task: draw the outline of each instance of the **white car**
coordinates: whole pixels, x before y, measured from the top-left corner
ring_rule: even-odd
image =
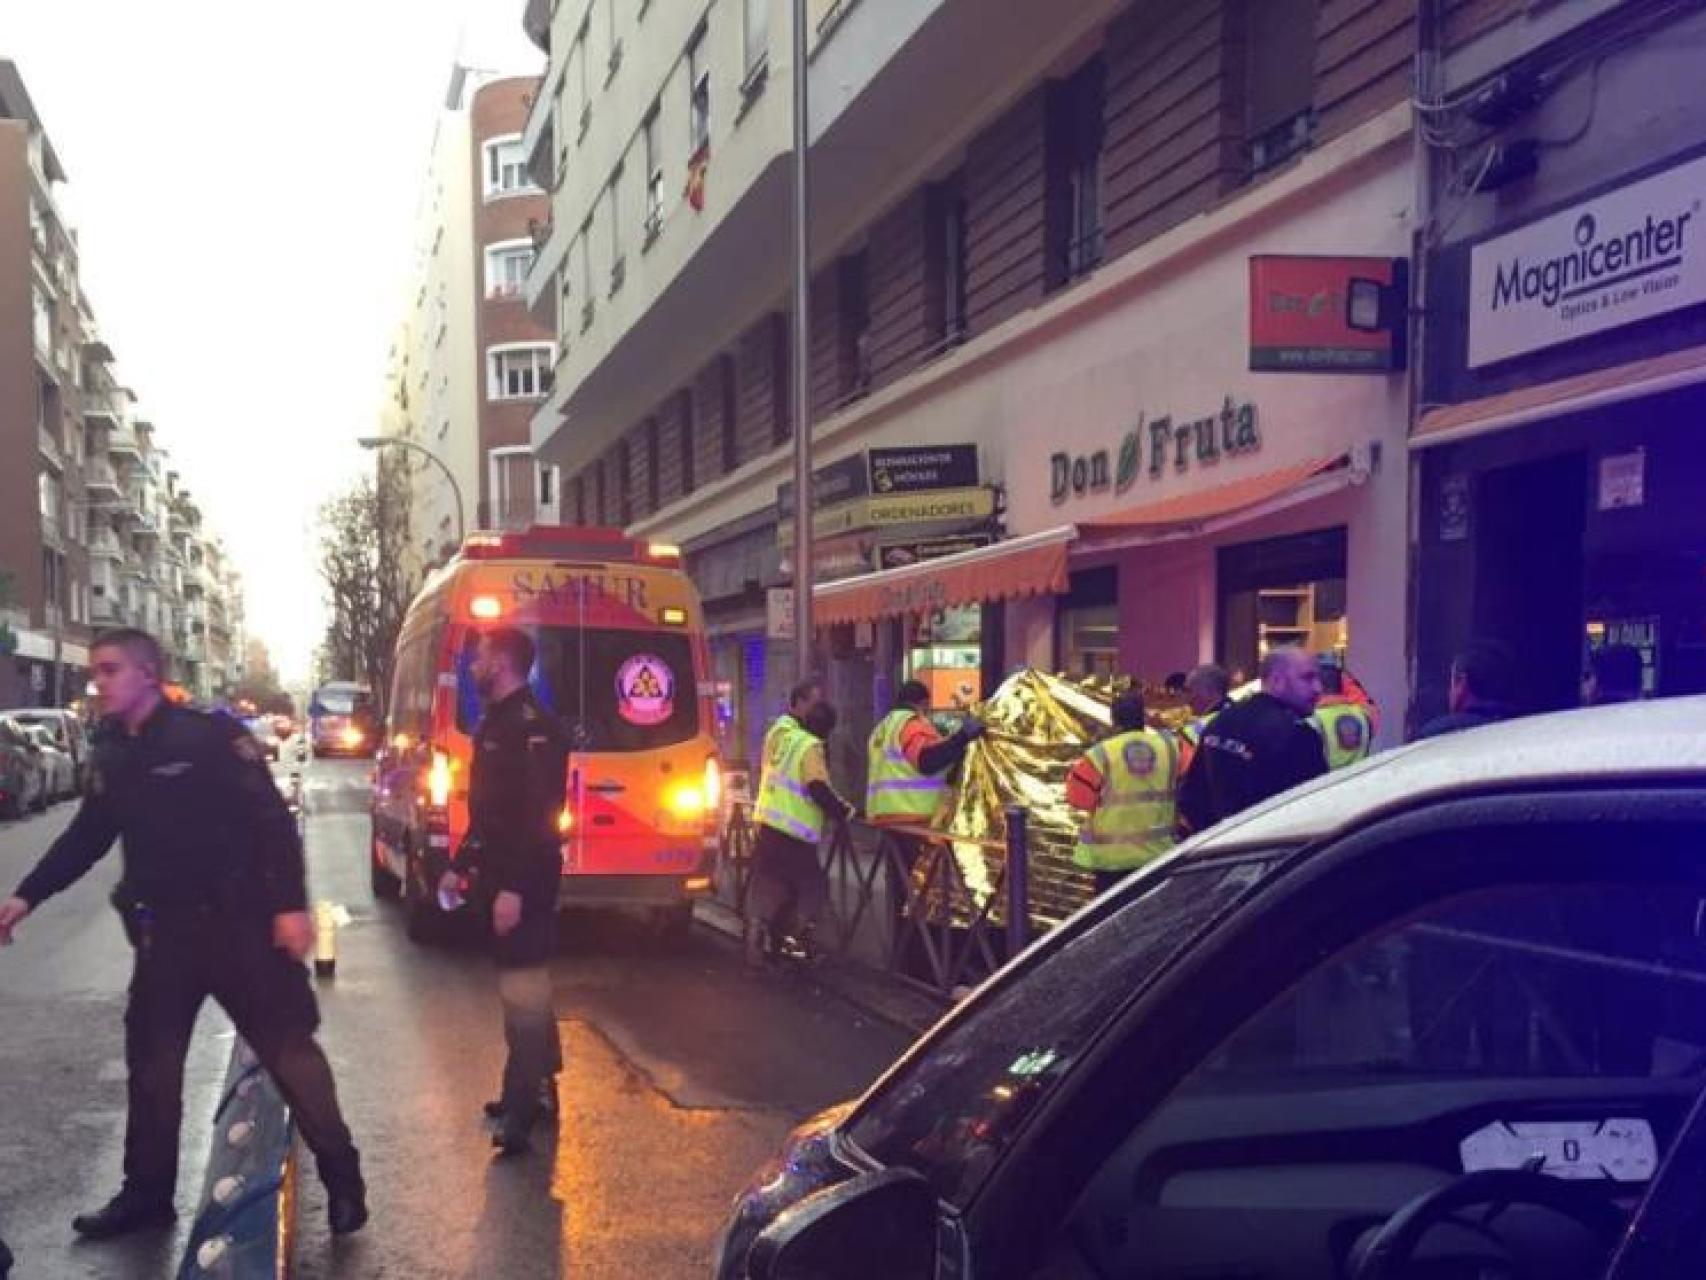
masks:
[[[1520,720],[1405,747],[1299,789],[1213,828],[1101,897],[1021,954],[928,1033],[864,1097],[805,1124],[738,1198],[715,1263],[718,1280],[1207,1280],[1451,1280],[1490,1276],[1568,1280],[1646,1280],[1706,1276],[1706,1237],[1699,1208],[1706,1134],[1706,698],[1683,698]]]
[[[79,790],[77,765],[74,757],[57,743],[52,732],[42,725],[20,722],[25,733],[39,750],[46,782],[46,795],[49,803],[76,796]]]

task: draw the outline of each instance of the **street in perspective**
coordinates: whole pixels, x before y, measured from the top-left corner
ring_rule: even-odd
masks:
[[[1695,91],[1706,0],[1511,5],[1504,0],[367,0],[309,0],[255,35],[197,5],[92,0],[0,16],[0,1279],[680,1280],[1676,1280],[1706,1272],[1706,610],[1706,106]]]

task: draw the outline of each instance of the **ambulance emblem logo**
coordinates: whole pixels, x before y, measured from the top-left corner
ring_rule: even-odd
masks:
[[[1126,766],[1130,773],[1139,777],[1146,777],[1154,773],[1157,763],[1156,753],[1146,741],[1134,740],[1124,746],[1123,753]]]
[[[617,672],[616,685],[619,713],[628,723],[641,727],[652,727],[668,721],[673,714],[676,683],[673,671],[661,658],[650,654],[639,654],[624,662]]]
[[[1358,716],[1347,715],[1338,718],[1335,723],[1334,730],[1340,749],[1348,752],[1360,750],[1364,744],[1365,736],[1363,723]]]

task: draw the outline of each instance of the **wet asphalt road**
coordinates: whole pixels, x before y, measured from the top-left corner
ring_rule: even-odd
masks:
[[[324,1225],[324,1199],[305,1158],[294,1273],[305,1280],[373,1278],[560,1277],[662,1280],[706,1276],[715,1234],[734,1192],[797,1120],[860,1089],[905,1046],[906,1034],[796,980],[745,976],[729,943],[705,930],[672,949],[654,938],[643,921],[617,916],[569,916],[553,978],[566,1065],[560,1126],[521,1161],[493,1162],[479,1104],[494,1092],[503,1054],[491,968],[477,950],[425,951],[406,941],[397,909],[371,901],[366,866],[365,762],[314,762],[307,776],[311,894],[344,904],[355,919],[339,936],[337,977],[320,984],[325,1043],[367,1168],[374,1222],[359,1237],[333,1242]],[[104,896],[117,872],[116,858],[28,923],[18,945],[0,956],[0,1231],[21,1254],[17,1278],[171,1276],[187,1221],[176,1232],[106,1247],[72,1245],[68,1218],[113,1189],[123,1124],[122,1006],[129,955]],[[198,1028],[186,1096],[185,1158],[178,1202],[185,1215],[200,1187],[209,1120],[230,1045],[228,1024],[211,1005]],[[0,892],[6,891],[71,813],[65,805],[45,818],[0,825]]]

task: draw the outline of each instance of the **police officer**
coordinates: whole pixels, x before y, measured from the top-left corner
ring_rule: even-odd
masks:
[[[1166,853],[1175,841],[1176,793],[1181,774],[1180,749],[1173,735],[1146,726],[1144,697],[1134,689],[1118,696],[1111,707],[1115,735],[1091,747],[1070,772],[1067,783],[1067,802],[1087,814],[1074,854],[1074,863],[1092,873],[1098,893],[1104,892],[1125,876]]]
[[[1335,771],[1367,759],[1372,751],[1377,725],[1373,708],[1366,703],[1355,700],[1345,693],[1343,673],[1337,662],[1324,655],[1319,661],[1322,695],[1309,722],[1322,737],[1329,769]]]
[[[830,822],[843,822],[855,809],[832,788],[824,747],[838,720],[834,708],[821,700],[803,711],[803,723],[773,735],[763,769],[755,817],[758,826],[750,891],[750,925],[746,940],[746,959],[750,966],[785,953],[811,959],[813,928],[827,894],[827,880],[817,850]]]
[[[1224,668],[1212,663],[1198,666],[1185,677],[1184,686],[1192,716],[1180,732],[1188,747],[1193,751],[1200,742],[1204,730],[1209,722],[1229,705],[1230,677]]]
[[[535,660],[535,645],[524,631],[497,627],[481,636],[471,673],[486,708],[474,735],[469,797],[470,831],[451,869],[442,876],[440,891],[456,892],[463,878],[471,873],[489,904],[507,1051],[500,1096],[485,1109],[499,1123],[492,1142],[503,1157],[526,1153],[534,1124],[557,1111],[555,1078],[562,1064],[553,1005],[549,962],[555,952],[557,903],[562,870],[560,818],[565,807],[569,739],[557,720],[540,706],[526,680]]]
[[[95,754],[90,787],[75,818],[0,910],[0,943],[9,943],[20,922],[47,899],[77,881],[122,836],[125,874],[114,898],[136,952],[125,1022],[128,1100],[123,1187],[104,1208],[74,1219],[73,1228],[89,1238],[108,1238],[169,1222],[173,1216],[185,1060],[197,1012],[209,994],[221,1004],[283,1092],[328,1190],[330,1229],[340,1234],[356,1231],[368,1220],[359,1158],[339,1109],[331,1068],[314,1038],[319,1013],[303,962],[313,943],[299,833],[264,763],[264,748],[239,724],[167,702],[161,687],[162,655],[153,637],[125,628],[101,634],[92,647],[93,676],[110,726]]]

